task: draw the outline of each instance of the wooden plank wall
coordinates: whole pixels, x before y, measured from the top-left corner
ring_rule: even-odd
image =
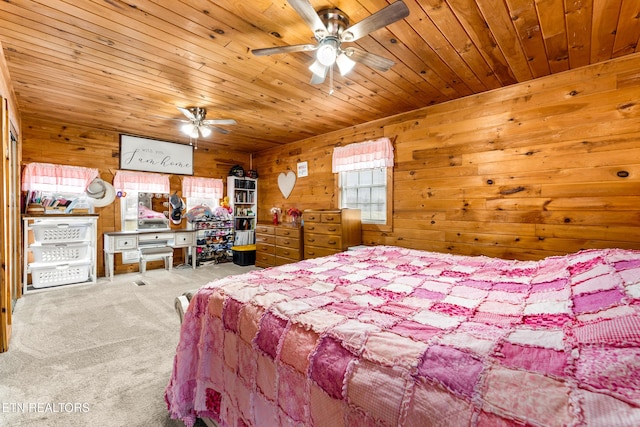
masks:
[[[335,146],[372,139],[385,135],[395,140],[395,161],[393,185],[393,227],[391,231],[367,227],[363,231],[364,244],[388,244],[450,253],[494,256],[511,259],[535,259],[590,248],[619,247],[640,250],[640,91],[640,54],[457,100],[257,153],[253,161],[259,173],[259,218],[268,222],[270,207],[338,208],[335,177],[331,172],[331,154]],[[308,161],[309,176],[298,179],[290,198],[284,199],[277,187],[277,174],[295,169],[299,161]]]
[[[26,116],[23,120],[23,135],[22,158],[23,164],[34,162],[45,162],[93,168],[99,168],[101,178],[109,182],[113,182],[113,178],[119,167],[119,133],[92,128],[49,122]],[[212,151],[199,147],[194,153],[194,176],[222,179],[226,183],[226,178],[231,167],[237,163],[248,169],[250,160],[249,154],[231,151],[219,152]],[[114,203],[105,207],[95,209],[99,215],[98,226],[98,276],[104,276],[103,243],[103,232],[120,231],[120,202],[117,198]],[[138,271],[138,264],[122,264],[120,255],[116,255],[115,273]],[[182,175],[170,175],[171,192],[181,193]],[[175,251],[174,262],[177,264],[184,261],[181,251]],[[150,263],[148,269],[161,267],[162,261]],[[171,224],[172,228],[186,228],[186,221],[179,225]]]

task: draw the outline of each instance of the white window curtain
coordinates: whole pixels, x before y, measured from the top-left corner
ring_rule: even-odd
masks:
[[[333,173],[385,167],[393,167],[394,163],[394,156],[392,143],[389,138],[384,137],[376,140],[372,140],[359,143],[350,144],[346,146],[334,148],[332,160],[332,169]]]
[[[184,177],[182,184],[182,196],[187,198],[210,199],[218,200],[223,197],[223,182],[221,179],[194,177]]]
[[[87,187],[91,181],[99,176],[98,169],[45,163],[30,163],[25,166],[22,176],[22,191],[37,191],[59,193],[84,193]]]
[[[152,173],[147,173],[127,171],[117,171],[114,180],[113,184],[116,190],[133,191],[149,193],[155,193],[166,194],[170,193],[170,184],[168,175]]]

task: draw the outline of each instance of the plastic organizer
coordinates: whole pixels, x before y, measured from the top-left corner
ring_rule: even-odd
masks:
[[[90,227],[90,224],[61,224],[53,225],[49,224],[45,225],[36,224],[32,226],[34,234],[35,241],[42,243],[55,243],[84,240]]]
[[[86,263],[66,264],[61,264],[53,266],[39,266],[31,265],[32,284],[34,288],[41,288],[81,282],[89,280],[90,263]]]
[[[56,244],[33,245],[29,248],[32,250],[35,262],[48,262],[71,261],[81,260],[86,258],[89,248],[88,243],[58,243]]]

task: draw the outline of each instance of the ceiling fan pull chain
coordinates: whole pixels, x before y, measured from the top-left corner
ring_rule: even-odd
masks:
[[[329,95],[332,95],[334,91],[333,86],[333,71],[334,67],[335,66],[331,65],[329,70],[330,76],[330,84]]]

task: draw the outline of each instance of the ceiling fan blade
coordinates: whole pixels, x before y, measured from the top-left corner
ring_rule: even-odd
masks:
[[[402,0],[399,0],[353,25],[349,27],[343,32],[341,37],[342,41],[348,42],[357,40],[377,30],[393,23],[408,16],[409,14],[409,10]]]
[[[181,111],[188,119],[192,121],[197,119],[189,109],[181,107],[177,107],[177,109]]]
[[[226,134],[230,133],[229,132],[228,130],[214,126],[208,126],[210,129],[215,131],[219,133]]]
[[[180,122],[187,123],[191,121],[179,118],[175,118],[163,116],[153,115],[149,115],[149,117],[165,120],[179,121]]]
[[[344,50],[344,52],[350,59],[354,61],[365,65],[377,70],[385,72],[389,70],[396,63],[391,60],[378,55],[366,52],[357,48],[350,47]]]
[[[325,25],[309,1],[310,0],[287,0],[290,6],[298,13],[313,32],[317,40],[329,33]]]
[[[294,52],[307,51],[311,51],[316,50],[317,46],[313,44],[302,44],[300,45],[293,45],[276,47],[270,48],[252,49],[251,52],[256,56],[264,56],[268,55]]]
[[[212,125],[234,125],[238,123],[233,119],[209,119],[202,121],[203,125],[211,126]]]

